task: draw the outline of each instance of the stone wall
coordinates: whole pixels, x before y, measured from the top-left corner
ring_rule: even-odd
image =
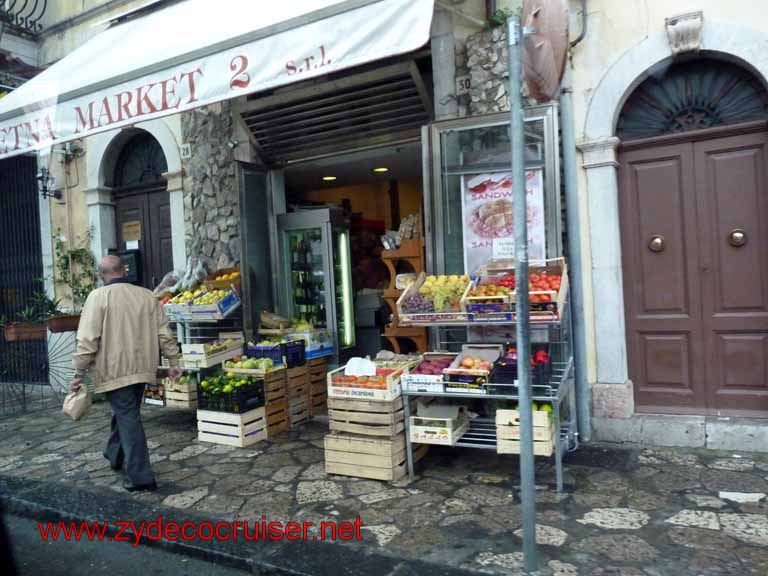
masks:
[[[182,141],[191,144],[191,158],[183,161],[185,180],[184,186],[185,242],[188,256],[202,256],[209,272],[239,264],[240,258],[240,228],[239,199],[235,171],[234,154],[228,143],[233,137],[233,125],[231,107],[226,101],[182,114]]]
[[[508,64],[506,40],[506,29],[502,27],[487,29],[467,37],[465,43],[456,43],[456,76],[470,76],[470,88],[469,93],[458,97],[460,116],[476,115],[509,110],[508,85]],[[524,87],[523,92],[525,97],[526,90]]]

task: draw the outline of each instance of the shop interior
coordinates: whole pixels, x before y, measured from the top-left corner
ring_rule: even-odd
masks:
[[[412,223],[409,236],[420,245],[423,232],[422,224],[423,202],[421,145],[419,141],[305,162],[288,167],[285,172],[286,206],[289,213],[329,209],[341,215],[348,228],[350,285],[346,296],[343,285],[338,287],[336,293],[340,354],[344,356],[374,356],[379,350],[397,348],[399,352],[417,351],[414,341],[406,337],[383,337],[384,334],[397,334],[396,323],[390,325],[398,294],[392,289],[394,280],[386,261],[386,252],[381,237],[388,232],[397,232],[405,219]],[[315,326],[323,326],[325,316],[319,308],[319,289],[312,291],[297,289],[297,285],[307,286],[296,271],[296,263],[288,263],[293,267],[291,297],[294,315],[307,320]],[[417,273],[423,270],[423,251],[419,251],[419,260],[391,260],[395,273]],[[354,324],[354,339],[344,341],[344,305]],[[289,240],[291,253],[306,248],[306,236]],[[338,247],[333,247],[336,262]]]

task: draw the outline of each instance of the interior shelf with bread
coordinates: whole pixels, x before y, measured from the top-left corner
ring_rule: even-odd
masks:
[[[383,335],[390,343],[395,353],[403,352],[403,340],[410,340],[417,351],[421,353],[425,352],[427,348],[427,330],[423,327],[405,327],[400,325],[397,307],[397,302],[407,286],[404,281],[406,274],[411,274],[411,280],[416,278],[424,271],[424,244],[422,236],[414,239],[403,240],[397,250],[385,250],[381,252],[381,257],[388,269],[390,276],[390,282],[384,294],[384,299],[387,303],[392,313],[392,320],[385,328]]]

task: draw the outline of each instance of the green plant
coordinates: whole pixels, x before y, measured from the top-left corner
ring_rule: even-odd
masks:
[[[504,26],[510,16],[514,15],[514,11],[509,9],[502,9],[504,8],[496,10],[489,18],[488,21],[488,27],[493,28],[497,27]]]
[[[39,291],[34,294],[30,300],[31,306],[35,308],[41,318],[45,318],[62,315],[65,313],[60,309],[61,299],[54,300],[48,297],[47,293],[44,291]]]
[[[45,318],[41,318],[39,311],[35,306],[27,306],[16,315],[21,323],[28,323],[30,324],[39,323]]]
[[[82,307],[88,295],[96,287],[96,262],[90,250],[90,242],[94,228],[90,228],[83,237],[78,237],[69,243],[64,240],[61,230],[57,230],[54,240],[55,266],[55,281],[66,284],[70,291],[74,310],[79,311]]]

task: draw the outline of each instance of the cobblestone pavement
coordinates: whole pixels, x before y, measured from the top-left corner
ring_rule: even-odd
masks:
[[[517,459],[488,452],[434,447],[419,465],[417,480],[392,483],[326,475],[322,458],[326,425],[317,421],[245,450],[197,442],[194,414],[147,406],[143,414],[160,491],[129,496],[150,506],[162,505],[216,518],[258,520],[264,514],[271,520],[345,520],[362,517],[364,542],[344,545],[373,547],[381,553],[430,561],[495,574],[520,574],[521,564],[521,512],[515,492]],[[544,574],[560,576],[648,576],[768,575],[768,455],[678,449],[624,449],[590,446],[571,454],[566,461],[566,493],[559,495],[552,489],[553,467],[543,460],[538,467],[538,533]],[[120,475],[112,471],[101,453],[109,428],[109,409],[99,402],[81,422],[73,423],[54,410],[0,421],[0,475],[65,483],[98,493],[122,492]]]

